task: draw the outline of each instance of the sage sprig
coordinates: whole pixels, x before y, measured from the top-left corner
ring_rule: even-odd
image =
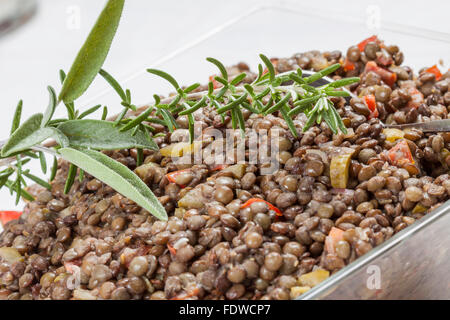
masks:
[[[282,117],[294,137],[299,137],[294,117],[303,112],[308,117],[302,131],[308,130],[315,123],[325,121],[333,133],[346,132],[346,128],[330,98],[347,96],[348,92],[337,89],[359,81],[359,78],[346,78],[318,87],[314,87],[314,82],[336,71],[341,65],[335,64],[305,78],[301,69],[278,75],[270,59],[261,54],[262,64],[258,64],[258,76],[252,83],[246,83],[247,73],[242,73],[231,78],[226,68],[218,59],[206,58],[218,68],[219,73],[208,85],[208,91],[195,92],[201,84],[195,83],[183,88],[172,75],[158,69],[147,69],[149,73],[160,77],[171,84],[176,93],[172,96],[163,100],[155,93],[153,103],[136,116],[128,116],[129,112],[138,110],[132,102],[131,90],[123,88],[113,76],[102,68],[120,20],[125,0],[109,0],[100,15],[67,75],[60,69],[61,89],[58,96],[52,87],[48,86],[49,102],[44,112],[35,114],[20,125],[23,105],[22,99],[17,106],[12,125],[10,138],[2,144],[0,155],[7,167],[0,172],[0,188],[7,187],[12,194],[16,192],[16,203],[22,198],[29,200],[34,198],[26,191],[27,179],[50,189],[58,168],[57,158],[61,157],[70,163],[65,185],[64,192],[68,193],[77,178],[81,183],[85,176],[85,172],[107,184],[145,209],[159,219],[167,220],[167,213],[147,185],[127,167],[100,152],[104,150],[137,149],[136,164],[140,165],[144,160],[144,149],[159,150],[153,139],[154,125],[163,125],[171,132],[178,128],[176,117],[185,115],[188,119],[190,143],[194,143],[194,113],[208,106],[214,108],[224,122],[226,115],[231,117],[231,124],[234,129],[239,129],[243,138],[245,134],[244,109],[263,116],[274,113]],[[103,106],[100,120],[87,118],[101,108],[103,104],[98,104],[84,111],[76,110],[74,101],[85,92],[98,73],[118,94],[123,110],[116,118],[107,120],[108,108]],[[47,173],[47,164],[44,152],[53,155],[53,161],[48,182],[40,178],[24,167],[32,159],[39,159],[43,173]],[[67,118],[52,119],[59,102],[64,102],[67,112]],[[41,144],[50,137],[55,140],[50,144]]]

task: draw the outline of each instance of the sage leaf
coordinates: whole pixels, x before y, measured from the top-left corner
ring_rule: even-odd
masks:
[[[65,78],[58,100],[67,103],[73,102],[85,92],[101,68],[107,56],[115,34],[118,27],[124,4],[124,0],[109,0],[100,15],[82,47],[79,52],[69,72]]]
[[[57,100],[55,90],[50,86],[47,87],[47,88],[49,92],[49,103],[42,120],[41,125],[42,128],[46,126],[48,124],[52,117],[55,111],[57,104]]]
[[[20,100],[17,106],[15,111],[12,125],[11,130],[11,134],[19,127],[21,118],[23,103],[23,102],[24,101]]]
[[[140,130],[133,136],[130,131],[121,132],[114,126],[114,122],[90,119],[81,119],[77,120],[69,120],[59,125],[58,128],[64,135],[68,137],[71,146],[89,148],[101,150],[111,150],[133,148],[138,148],[158,150],[157,144],[146,134]]]
[[[32,116],[19,127],[11,136],[2,149],[1,156],[5,157],[21,151],[26,150],[34,146],[51,137],[54,137],[58,141],[61,146],[68,146],[69,141],[58,129],[50,127],[40,128],[42,122],[43,116],[40,112]]]
[[[167,214],[164,208],[153,193],[143,181],[133,172],[129,168],[100,152],[92,150],[79,150],[71,148],[63,148],[58,151],[63,158],[82,169],[96,178],[105,183],[126,197],[132,200],[159,219],[163,220],[167,220]]]

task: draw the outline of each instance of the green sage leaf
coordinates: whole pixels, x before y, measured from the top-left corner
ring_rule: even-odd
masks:
[[[1,155],[4,157],[9,156],[14,153],[28,149],[51,137],[53,137],[59,142],[61,146],[68,146],[68,140],[58,129],[50,127],[40,128],[44,116],[40,113],[32,116],[17,129],[11,136],[2,149]]]
[[[17,106],[15,111],[12,125],[10,134],[13,134],[15,130],[19,127],[21,118],[23,102],[24,101],[20,100]]]
[[[159,219],[163,220],[167,220],[167,214],[164,208],[153,193],[143,181],[133,172],[129,168],[100,152],[89,150],[78,150],[71,148],[63,148],[58,151],[63,158],[82,169],[96,178],[105,183],[126,197],[132,200]]]
[[[120,20],[125,0],[109,0],[100,15],[82,47],[79,52],[69,72],[65,78],[58,100],[68,103],[72,102],[83,94],[97,75],[103,64],[110,48]]]
[[[114,122],[90,119],[81,119],[77,120],[70,120],[65,122],[58,126],[58,128],[62,133],[68,137],[71,146],[89,148],[101,150],[109,150],[133,148],[139,148],[157,150],[159,149],[155,142],[141,131],[139,131],[133,136],[130,131],[120,131],[115,127]]]

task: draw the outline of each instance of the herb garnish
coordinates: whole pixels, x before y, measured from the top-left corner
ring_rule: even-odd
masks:
[[[283,74],[276,74],[274,66],[266,56],[260,55],[266,70],[259,64],[257,79],[251,83],[241,84],[247,75],[243,72],[231,80],[224,65],[214,58],[206,58],[218,68],[220,74],[213,79],[222,86],[215,88],[212,80],[208,83],[208,91],[192,93],[200,86],[198,82],[183,89],[172,76],[160,70],[150,69],[146,71],[167,80],[174,88],[177,94],[164,100],[154,94],[155,103],[146,107],[137,117],[127,117],[128,111],[137,111],[136,106],[132,103],[130,89],[125,89],[102,67],[119,24],[125,0],[109,0],[76,58],[68,74],[60,70],[62,87],[58,96],[52,87],[48,87],[49,103],[44,113],[35,114],[20,125],[23,104],[21,100],[16,108],[10,138],[2,144],[0,163],[7,166],[0,174],[0,188],[6,186],[12,193],[16,192],[16,204],[21,197],[30,201],[34,198],[23,188],[27,186],[25,177],[50,190],[52,185],[24,169],[24,165],[32,159],[39,159],[43,173],[47,173],[47,164],[43,152],[54,155],[49,182],[55,178],[57,167],[57,157],[61,157],[70,163],[64,192],[69,192],[78,173],[78,179],[82,181],[86,172],[107,184],[145,209],[159,219],[167,220],[167,212],[147,185],[130,169],[99,151],[136,148],[137,152],[137,166],[143,162],[143,149],[159,150],[152,137],[154,130],[152,123],[162,124],[171,132],[179,127],[174,118],[187,115],[191,144],[194,138],[194,112],[206,106],[212,106],[223,119],[225,114],[231,115],[233,129],[239,129],[243,137],[245,133],[245,124],[242,108],[261,115],[279,113],[284,119],[293,136],[299,137],[292,118],[302,112],[308,117],[303,131],[324,120],[335,135],[340,130],[346,134],[346,129],[330,98],[337,96],[348,96],[347,92],[336,89],[359,81],[359,78],[347,78],[316,88],[309,84],[336,71],[341,65],[335,64],[303,79],[301,69]],[[74,101],[84,93],[98,73],[101,75],[119,95],[124,110],[115,118],[107,120],[108,108],[103,106],[101,120],[84,119],[101,108],[101,103],[82,112],[75,108]],[[61,101],[67,108],[67,118],[53,119],[54,111]],[[55,139],[52,144],[40,145],[49,138]]]

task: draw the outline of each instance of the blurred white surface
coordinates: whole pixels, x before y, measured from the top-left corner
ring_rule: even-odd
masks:
[[[34,113],[43,111],[48,99],[45,87],[50,84],[59,90],[58,70],[62,68],[67,71],[103,5],[105,1],[79,0],[40,0],[37,15],[26,25],[0,39],[0,93],[3,115],[0,120],[0,140],[8,136],[13,113],[18,100],[24,99],[23,119]],[[196,0],[184,1],[176,0],[154,1],[135,0],[126,2],[126,6],[120,27],[105,65],[105,69],[121,80],[131,79],[156,62],[162,62],[178,49],[205,38],[219,26],[248,11],[262,1],[250,0],[238,0],[218,1]],[[323,0],[319,2],[297,1],[300,7],[312,8],[319,13],[325,9],[332,9],[336,15],[340,15],[364,18],[373,10],[379,10],[381,24],[388,22],[443,32],[450,32],[450,24],[447,17],[450,7],[450,2],[431,0],[425,2],[397,1],[360,1],[353,0],[342,2]],[[146,103],[159,88],[149,88],[147,83],[129,81],[130,89],[136,93],[134,103]],[[85,95],[79,99],[77,106],[94,105],[93,99],[108,88],[104,81],[97,79]],[[1,209],[15,209],[14,200],[6,189],[0,192]],[[238,46],[232,55],[227,51],[225,62],[231,63],[242,60]],[[207,51],[216,52],[223,43],[213,37],[213,41],[207,42],[218,47],[205,48],[204,57],[211,55]],[[258,27],[270,23],[270,19],[260,21],[252,25],[255,36],[265,37],[258,33]],[[242,42],[246,34],[237,32],[233,35]],[[120,105],[108,104],[111,111],[120,111]],[[419,51],[421,43],[411,43],[410,50],[416,46]],[[444,62],[448,65],[450,56],[443,56]],[[192,64],[205,64],[205,61],[192,61]],[[266,6],[278,1],[263,1]],[[64,114],[64,108],[59,108],[57,114]],[[30,165],[38,172],[39,164]],[[269,55],[278,53],[275,48],[272,52],[265,52]],[[361,39],[346,39],[346,41],[356,42]],[[207,81],[202,76],[195,81]],[[311,25],[309,32],[314,32],[314,25]],[[284,52],[286,56],[295,52]],[[176,71],[182,76],[183,71]]]

